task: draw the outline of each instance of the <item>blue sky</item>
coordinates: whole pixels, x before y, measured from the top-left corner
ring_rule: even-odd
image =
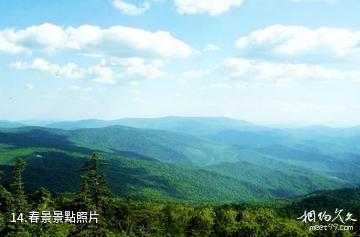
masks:
[[[347,125],[360,125],[360,24],[360,2],[355,0],[338,1],[334,0],[159,0],[136,1],[120,0],[58,1],[0,0],[0,101],[0,120],[55,119],[80,119],[91,118],[112,119],[126,117],[156,117],[172,115],[187,116],[226,116],[261,123]]]

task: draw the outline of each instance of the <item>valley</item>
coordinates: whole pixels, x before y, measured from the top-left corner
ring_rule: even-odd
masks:
[[[10,176],[10,167],[18,157],[27,161],[27,168],[25,172],[26,186],[31,192],[40,187],[46,187],[51,191],[59,193],[68,192],[75,192],[79,189],[80,181],[77,174],[80,164],[92,154],[96,153],[108,164],[104,169],[109,185],[113,192],[123,197],[128,197],[141,200],[199,202],[223,202],[261,200],[268,200],[278,198],[292,198],[320,190],[326,190],[350,187],[356,187],[360,182],[359,168],[360,164],[360,148],[356,141],[360,134],[359,129],[310,128],[284,129],[265,127],[242,121],[220,118],[201,118],[167,117],[156,119],[128,119],[112,121],[91,120],[50,124],[35,127],[13,123],[0,129],[0,159],[1,169],[5,171],[5,179]]]

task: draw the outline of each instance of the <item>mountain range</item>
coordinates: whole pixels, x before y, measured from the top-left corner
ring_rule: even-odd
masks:
[[[5,170],[5,181],[10,182],[12,165],[16,158],[23,158],[28,163],[25,173],[26,187],[31,191],[43,186],[54,192],[76,192],[79,188],[80,180],[78,171],[82,163],[93,153],[99,154],[107,165],[104,169],[109,185],[113,192],[122,196],[144,200],[204,201],[233,201],[266,200],[276,198],[291,198],[321,190],[355,187],[360,184],[360,175],[358,171],[360,166],[360,131],[359,127],[347,128],[336,128],[316,126],[300,128],[276,128],[261,126],[249,122],[226,118],[174,117],[151,119],[122,119],[109,121],[97,120],[65,121],[29,126],[29,124],[5,121],[0,122],[0,170]]]

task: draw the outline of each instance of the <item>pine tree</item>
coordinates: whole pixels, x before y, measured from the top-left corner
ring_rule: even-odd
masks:
[[[22,220],[20,221],[23,223],[15,223],[7,221],[5,225],[3,230],[1,231],[0,235],[9,236],[31,236],[30,232],[28,231],[29,227],[30,227],[28,223],[24,223],[24,215],[26,215],[29,210],[29,206],[27,198],[25,191],[23,179],[23,173],[25,169],[25,163],[22,159],[17,159],[13,168],[13,181],[10,185],[10,189],[11,193],[4,188],[2,190],[0,195],[3,202],[7,203],[5,213],[7,217],[15,215],[18,221]],[[21,219],[17,218],[20,214]]]
[[[92,200],[98,210],[100,207],[100,202],[102,197],[110,196],[110,192],[108,188],[106,183],[104,174],[101,173],[100,168],[104,167],[107,164],[100,162],[99,157],[94,153],[90,159],[90,160],[86,161],[84,165],[82,166],[81,170],[84,174],[82,176],[82,189],[81,193]]]
[[[14,197],[15,211],[20,212],[24,212],[26,211],[28,206],[27,199],[25,192],[23,178],[23,173],[25,169],[26,164],[24,160],[20,159],[17,159],[15,165],[13,169],[14,179],[13,183],[11,185]]]
[[[101,173],[101,168],[107,164],[100,162],[99,157],[94,153],[89,160],[85,162],[80,171],[83,173],[81,177],[82,179],[82,185],[81,190],[76,196],[74,200],[74,208],[80,211],[80,210],[88,212],[91,211],[96,211],[99,216],[97,224],[93,223],[86,225],[77,225],[75,232],[71,235],[76,236],[84,236],[99,237],[106,236],[106,224],[102,216],[106,201],[103,201],[107,198],[112,197],[112,195],[107,186],[106,183],[104,174]]]

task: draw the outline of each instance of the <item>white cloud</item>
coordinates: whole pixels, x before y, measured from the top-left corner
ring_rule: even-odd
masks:
[[[121,74],[124,78],[132,79],[130,78],[137,78],[154,79],[163,78],[169,75],[163,69],[164,65],[165,65],[163,61],[159,60],[147,60],[143,58],[135,57],[129,58],[111,58],[103,62],[104,63],[112,66],[124,68]]]
[[[113,0],[112,2],[113,6],[119,10],[124,14],[131,15],[140,15],[150,9],[150,3],[148,2],[144,2],[140,4],[133,4],[126,2],[122,0]]]
[[[83,79],[90,78],[97,82],[107,84],[115,84],[118,77],[111,69],[105,66],[100,65],[92,66],[94,67],[82,68],[78,67],[75,63],[69,63],[62,65],[52,64],[41,58],[36,58],[30,63],[18,61],[14,63],[10,64],[10,66],[18,70],[22,70],[31,69],[46,72],[55,77],[69,79]]]
[[[310,55],[331,55],[335,57],[339,57],[358,54],[360,51],[360,31],[353,31],[343,28],[333,28],[323,27],[316,29],[312,29],[302,26],[273,25],[266,28],[254,31],[247,36],[239,38],[236,43],[237,47],[241,49],[254,50],[273,53],[278,55],[287,56]]]
[[[99,83],[106,84],[116,84],[116,80],[117,80],[119,76],[117,75],[116,74],[111,68],[99,65],[98,65],[96,66],[95,66],[88,68],[88,74],[90,74],[94,79],[94,81]]]
[[[218,46],[214,44],[209,43],[211,44],[206,45],[203,50],[204,51],[206,52],[211,51],[217,51],[222,49]]]
[[[64,65],[51,64],[45,60],[41,58],[37,58],[33,60],[33,62],[29,64],[29,63],[18,61],[9,65],[12,67],[19,70],[32,69],[43,71],[50,73],[52,76],[73,79],[80,79],[84,77],[85,71],[84,69],[80,69],[77,65],[73,63],[69,63]]]
[[[174,3],[176,8],[179,13],[184,14],[201,14],[206,13],[212,16],[219,15],[230,10],[231,7],[237,7],[242,5],[243,1],[244,0],[188,0],[174,0]]]
[[[160,62],[151,62],[153,63],[146,64],[136,65],[128,67],[125,71],[124,75],[125,77],[130,76],[135,76],[152,79],[163,78],[167,76],[167,73],[162,70],[163,64]]]
[[[0,34],[0,53],[2,52],[10,54],[28,53],[28,51],[24,48],[6,40],[1,36],[1,32]]]
[[[70,50],[79,51],[85,54],[105,54],[119,57],[130,56],[142,56],[185,57],[193,54],[193,49],[184,42],[172,36],[169,32],[163,31],[152,32],[140,29],[122,26],[115,26],[103,29],[97,26],[89,25],[84,25],[77,27],[69,27],[65,28],[61,26],[46,23],[41,25],[28,27],[28,28],[18,30],[14,29],[7,29],[0,31],[0,51],[10,53],[16,53],[31,52],[34,50],[41,50],[52,53],[61,50]]]
[[[175,7],[180,14],[189,14],[187,15],[196,14],[201,14],[206,13],[212,16],[219,15],[230,10],[231,7],[237,7],[241,6],[244,0],[173,0]],[[165,0],[147,0],[141,3],[135,4],[127,1],[121,0],[113,0],[112,5],[119,10],[124,14],[129,15],[140,15],[149,10],[151,6],[151,2],[162,2]],[[289,1],[297,3],[303,2],[307,3],[316,2],[323,2],[332,4],[336,4],[336,0],[289,0]]]
[[[73,63],[69,63],[61,65],[57,64],[52,64],[42,58],[36,58],[30,63],[19,61],[10,64],[10,67],[19,70],[24,70],[31,69],[45,72],[55,77],[69,79],[91,79],[96,82],[106,84],[116,84],[119,79],[126,79],[130,80],[139,79],[155,79],[167,77],[168,73],[163,70],[164,64],[161,60],[147,60],[143,58],[138,58],[109,58],[108,60],[102,59],[98,65],[87,67],[80,67]]]
[[[229,58],[225,60],[222,68],[230,79],[236,79],[249,82],[262,83],[273,83],[281,85],[292,84],[300,81],[301,80],[312,80],[335,81],[360,81],[360,70],[343,70],[326,67],[319,65],[299,64],[283,63],[271,62],[256,60],[252,60],[240,58]]]

